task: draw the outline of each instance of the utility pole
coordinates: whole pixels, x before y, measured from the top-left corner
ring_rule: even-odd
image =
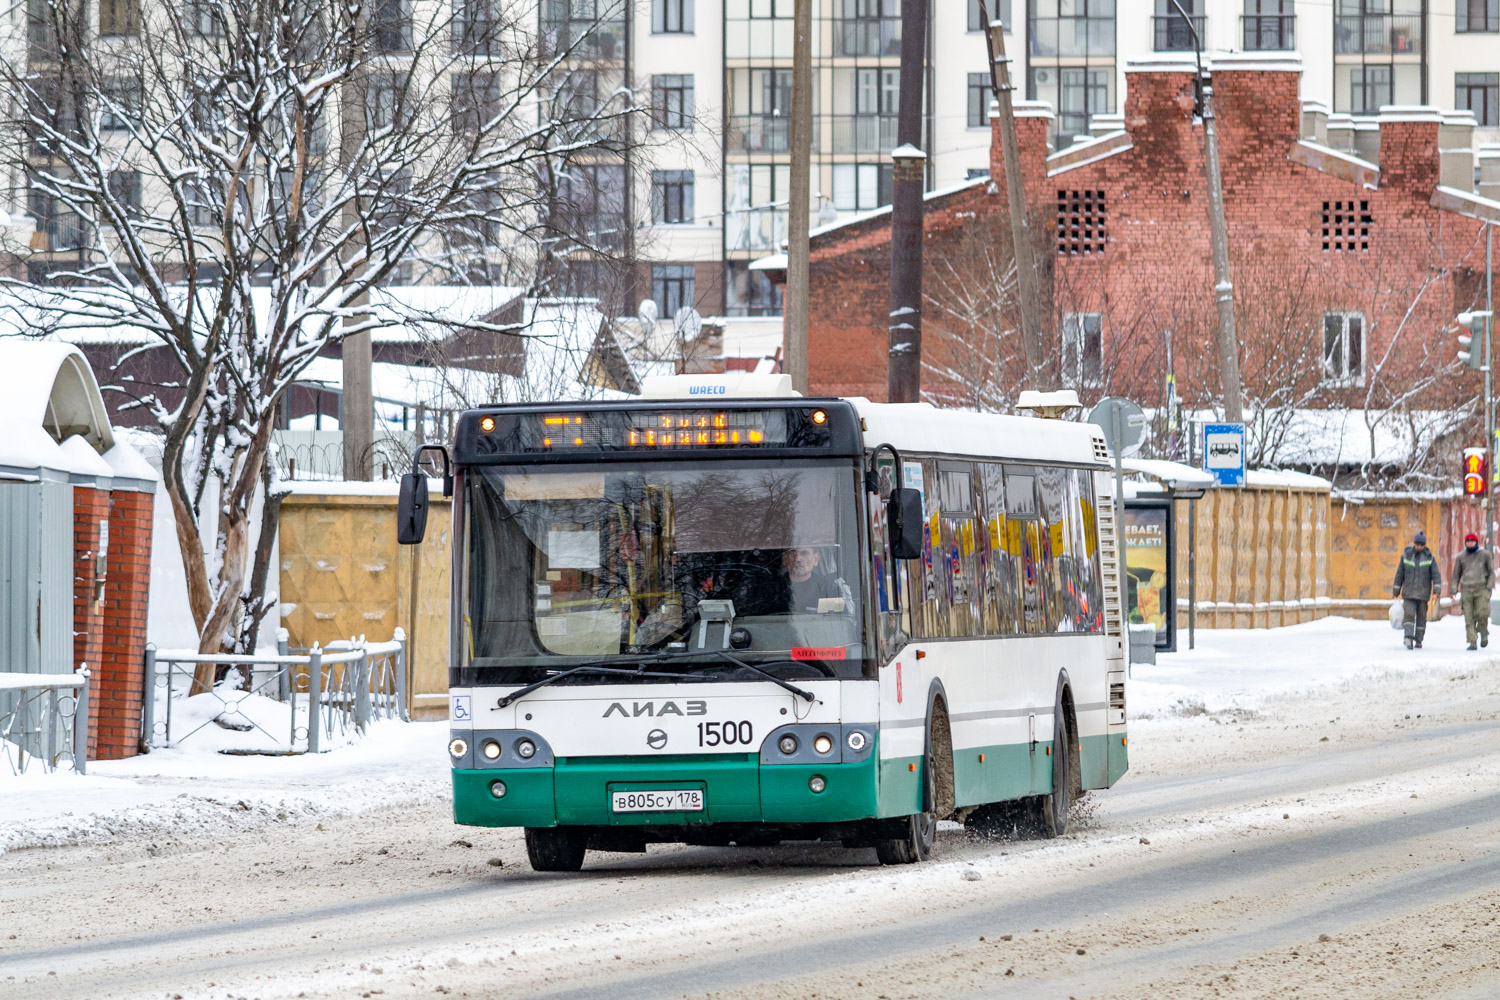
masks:
[[[808,334],[810,299],[810,241],[809,237],[811,132],[814,127],[811,104],[811,0],[795,0],[792,95],[790,134],[791,153],[787,243],[788,253],[787,281],[784,308],[784,363],[795,390],[804,394],[809,392],[808,359]]]
[[[1202,42],[1195,25],[1178,0],[1171,0],[1172,6],[1184,22],[1194,41],[1197,68],[1196,95],[1197,113],[1203,120],[1205,131],[1205,155],[1209,208],[1210,235],[1217,317],[1217,342],[1221,383],[1226,422],[1243,423],[1242,396],[1234,312],[1234,292],[1229,263],[1228,244],[1216,122],[1212,102],[1213,92],[1211,74],[1204,69]]]
[[[892,151],[893,181],[888,339],[888,398],[890,402],[917,402],[920,398],[923,206],[926,154],[921,150],[927,14],[927,0],[902,0],[902,41],[900,65],[897,148]]]
[[[990,21],[985,0],[979,0],[981,16],[986,18],[989,27],[986,35],[991,64],[991,80],[1002,147],[1013,253],[1016,261],[1023,347],[1027,367],[1028,387],[1037,390],[1049,389],[1042,345],[1042,307],[1035,248],[1029,226],[1020,164],[1008,63],[1004,47],[1003,26],[998,16]]]
[[[1485,311],[1485,365],[1484,370],[1486,473],[1490,480],[1485,485],[1483,511],[1485,519],[1487,551],[1493,554],[1495,523],[1493,498],[1495,445],[1495,417],[1493,399],[1493,266],[1493,224],[1486,223]]]

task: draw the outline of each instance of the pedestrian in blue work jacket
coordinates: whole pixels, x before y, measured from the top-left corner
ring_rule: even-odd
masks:
[[[1428,603],[1432,596],[1441,590],[1441,577],[1440,568],[1434,554],[1427,548],[1425,533],[1419,532],[1414,536],[1412,544],[1404,550],[1397,565],[1393,585],[1394,595],[1403,600],[1404,629],[1404,642],[1407,648],[1421,648],[1427,621]]]

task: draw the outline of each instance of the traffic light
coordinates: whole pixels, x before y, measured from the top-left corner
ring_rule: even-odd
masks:
[[[1472,369],[1481,370],[1485,364],[1484,352],[1482,347],[1473,343],[1476,335],[1482,336],[1485,320],[1492,315],[1489,311],[1480,310],[1462,313],[1456,317],[1461,330],[1458,336],[1458,359]]]
[[[1486,454],[1484,448],[1465,448],[1463,455],[1463,490],[1466,495],[1480,497],[1485,495],[1487,484]]]

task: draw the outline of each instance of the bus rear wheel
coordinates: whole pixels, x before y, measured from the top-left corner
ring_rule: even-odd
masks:
[[[909,864],[929,860],[934,845],[937,822],[935,807],[938,797],[936,783],[937,767],[932,718],[929,714],[922,771],[922,802],[924,811],[894,820],[896,836],[876,839],[874,844],[881,865]]]
[[[1072,771],[1072,754],[1073,738],[1067,717],[1063,711],[1057,711],[1054,716],[1055,722],[1052,749],[1052,769],[1053,791],[1049,794],[1036,797],[1036,825],[1041,836],[1047,838],[1059,837],[1066,833],[1074,782]]]
[[[569,827],[526,828],[524,834],[528,858],[533,870],[540,872],[576,872],[581,869],[586,851],[587,836],[585,831]]]

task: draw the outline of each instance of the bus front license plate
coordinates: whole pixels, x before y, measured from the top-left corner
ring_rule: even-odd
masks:
[[[611,808],[614,813],[692,812],[704,811],[704,792],[700,789],[671,790],[612,791],[611,796]]]

